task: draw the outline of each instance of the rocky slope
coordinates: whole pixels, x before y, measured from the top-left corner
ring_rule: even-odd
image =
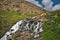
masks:
[[[35,5],[24,0],[0,0],[0,11],[19,11],[25,13],[37,13],[35,14],[40,13],[38,14],[42,13],[45,13],[46,11],[39,7]]]
[[[41,16],[43,16],[47,14],[45,13],[49,13],[48,12],[40,7],[37,6],[31,3],[24,0],[0,0],[0,11],[15,11],[27,14],[36,14],[39,18],[40,20]]]

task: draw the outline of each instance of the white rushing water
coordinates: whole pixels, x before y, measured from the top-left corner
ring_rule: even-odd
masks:
[[[13,36],[10,34],[14,34],[16,31],[21,30],[19,31],[23,30],[27,30],[28,28],[28,30],[31,29],[31,27],[29,28],[29,26],[27,25],[31,24],[27,22],[27,23],[23,28],[25,29],[22,29],[20,25],[25,22],[22,22],[25,20],[21,20],[19,21],[14,25],[13,25],[11,29],[5,33],[5,34],[0,40],[7,40],[8,36],[11,37]],[[34,32],[36,33],[41,32],[43,31],[42,27],[42,23],[40,22],[38,22],[36,26],[38,26],[34,29],[33,33]],[[34,35],[34,37],[38,36],[40,35]],[[39,31],[38,30],[39,28]]]
[[[7,35],[11,35],[9,34],[14,33],[19,29],[19,24],[23,23],[22,22],[22,20],[18,22],[14,25],[12,27],[10,30],[13,29],[15,30],[10,32],[11,31],[9,31],[5,33],[5,34],[0,40],[7,40]]]

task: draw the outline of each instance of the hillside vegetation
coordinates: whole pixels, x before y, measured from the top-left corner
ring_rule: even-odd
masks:
[[[43,27],[44,29],[44,30],[42,34],[42,40],[60,40],[60,11],[54,11],[53,13],[52,11],[50,15],[49,13],[44,16],[49,20],[45,22],[44,23]]]

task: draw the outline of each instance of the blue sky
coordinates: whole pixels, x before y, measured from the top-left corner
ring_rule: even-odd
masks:
[[[54,4],[55,5],[60,4],[60,0],[52,0]]]
[[[58,4],[60,4],[60,0],[50,0],[54,3],[53,6],[54,6]],[[36,0],[41,4],[42,4],[42,0]]]
[[[48,11],[60,10],[60,0],[25,0],[32,3],[43,8],[44,9],[46,9]]]

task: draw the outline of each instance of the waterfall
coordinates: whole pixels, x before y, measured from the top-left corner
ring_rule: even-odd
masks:
[[[9,31],[5,33],[5,34],[0,40],[7,40],[7,35],[11,36],[10,35],[11,33],[15,33],[19,28],[20,26],[18,25],[22,23],[22,20],[18,22],[14,25],[12,27]],[[12,31],[12,29],[13,29],[13,30]]]
[[[11,29],[5,33],[5,35],[0,40],[7,40],[8,37],[8,35],[9,37],[12,37],[12,34],[14,34],[16,31],[20,30],[21,32],[22,30],[24,31],[24,30],[29,30],[30,31],[30,30],[33,31],[33,33],[36,33],[34,35],[35,38],[40,35],[38,34],[37,33],[42,32],[44,30],[42,29],[42,22],[39,22],[37,21],[37,24],[34,24],[34,22],[36,22],[36,20],[33,19],[33,20],[30,20],[30,19],[24,19],[24,20],[21,20],[17,22],[16,24],[14,24]],[[31,26],[34,25],[34,27]],[[29,25],[31,25],[29,26]],[[35,27],[37,27],[35,28]],[[38,30],[38,29],[40,29]],[[22,25],[22,26],[21,26]],[[33,28],[33,29],[32,29]],[[36,34],[37,34],[37,35]]]

